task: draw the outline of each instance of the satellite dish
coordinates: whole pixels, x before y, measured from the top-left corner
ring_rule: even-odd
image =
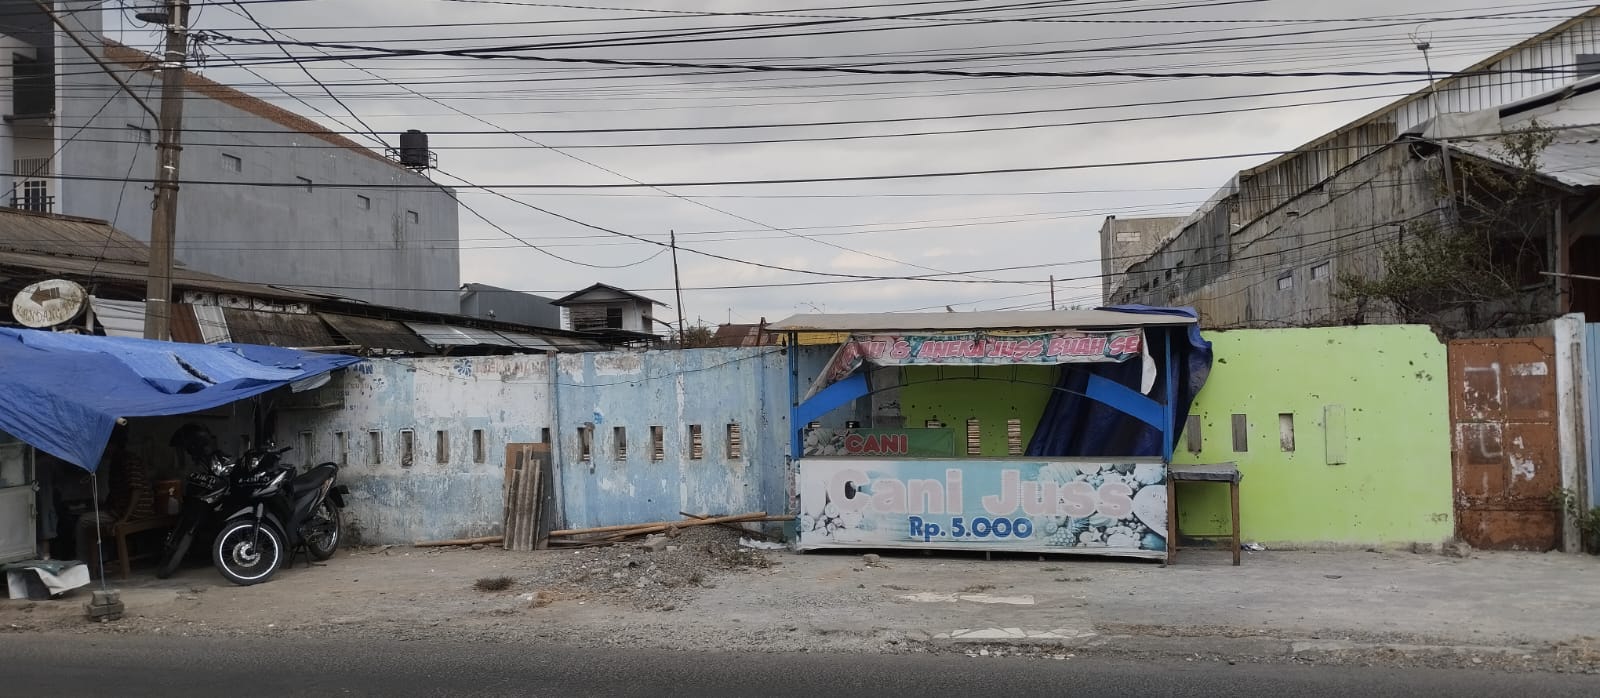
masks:
[[[11,304],[13,317],[22,325],[32,328],[47,328],[72,321],[83,312],[88,296],[82,286],[69,280],[51,279],[26,286],[17,295]]]

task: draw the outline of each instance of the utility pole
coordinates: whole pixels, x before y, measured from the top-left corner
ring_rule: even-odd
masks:
[[[162,86],[160,113],[157,126],[159,130],[157,171],[154,180],[155,195],[152,217],[145,314],[144,338],[167,341],[170,337],[172,281],[181,141],[181,125],[184,96],[185,64],[188,51],[187,26],[189,0],[166,0],[166,34],[164,54],[160,63]]]
[[[675,230],[669,230],[669,236],[674,276],[675,301],[677,305],[678,321],[678,344],[681,349],[685,336],[684,318],[685,314],[683,302],[675,234]]]
[[[1057,309],[1054,281],[1053,274],[1049,278],[1050,302],[1050,307],[1053,312]]]

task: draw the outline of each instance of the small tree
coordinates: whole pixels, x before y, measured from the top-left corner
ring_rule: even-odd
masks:
[[[1554,141],[1553,132],[1536,124],[1503,135],[1498,142],[1499,163],[1466,157],[1447,159],[1443,176],[1434,175],[1442,198],[1449,202],[1441,214],[1402,223],[1401,240],[1382,251],[1383,273],[1375,279],[1351,272],[1341,273],[1338,297],[1364,311],[1374,303],[1388,304],[1407,322],[1432,324],[1448,332],[1479,330],[1537,317],[1540,295],[1523,292],[1540,269],[1551,230],[1551,194],[1538,180],[1539,155]]]
[[[714,333],[710,327],[705,325],[697,325],[684,328],[679,335],[679,348],[703,348],[712,346]]]

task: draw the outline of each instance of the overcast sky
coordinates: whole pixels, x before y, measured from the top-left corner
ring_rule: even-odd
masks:
[[[714,181],[838,177],[1170,160],[1290,149],[1422,84],[1372,85],[1404,78],[975,78],[746,72],[412,57],[354,63],[437,101],[416,97],[341,62],[306,64],[374,130],[430,130],[441,171],[484,185]],[[598,9],[561,8],[520,0],[315,0],[246,5],[278,38],[432,49],[541,44],[530,56],[793,65],[865,65],[968,70],[1320,71],[1425,69],[1411,36],[1427,38],[1434,70],[1458,69],[1586,9],[1582,3],[1473,0],[1346,0],[1342,2],[1146,0],[907,2],[903,0],[583,0]],[[513,198],[594,225],[660,240],[677,230],[684,288],[828,280],[707,258],[688,249],[797,269],[894,277],[1049,263],[1049,268],[945,277],[980,283],[892,281],[728,290],[685,290],[682,299],[690,322],[777,320],[791,313],[1046,307],[1051,273],[1063,306],[1099,301],[1098,230],[1105,216],[1186,215],[1236,172],[1268,157],[1050,172],[890,181],[567,191],[501,190]],[[556,260],[461,211],[462,280],[557,295],[599,281],[638,290],[674,306],[672,262],[661,248],[589,229],[488,193],[463,189],[461,201],[532,245],[594,268]],[[701,34],[739,40],[584,48],[547,46],[781,23],[953,10],[964,14]],[[876,124],[672,132],[669,127],[927,117],[1045,109],[1078,111]],[[839,137],[1109,120],[1116,122],[978,133],[760,144],[639,147],[655,143]],[[329,114],[354,123],[295,67],[271,66],[255,70]],[[337,128],[344,128],[238,69],[211,67],[205,73]],[[261,37],[248,21],[220,5],[204,8],[195,24],[239,36]],[[156,46],[156,34],[107,13],[108,34],[142,48]],[[551,149],[494,130],[646,129],[635,133],[529,135]],[[272,47],[217,46],[207,50],[214,60],[282,56]],[[1419,19],[1508,12],[1523,16],[1421,23]],[[1302,94],[1194,102],[1165,102],[1304,90]],[[777,12],[786,16],[695,16],[696,12]],[[1154,118],[1239,108],[1256,111]],[[976,22],[993,18],[1077,20]],[[812,35],[751,39],[776,33]]]

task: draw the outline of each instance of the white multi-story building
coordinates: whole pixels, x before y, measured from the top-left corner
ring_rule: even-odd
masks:
[[[175,246],[177,259],[191,269],[251,282],[301,287],[386,305],[458,313],[459,263],[458,205],[453,190],[433,184],[425,175],[297,114],[191,71],[186,75],[179,205]],[[10,193],[0,205],[107,220],[136,238],[149,241],[156,135],[155,120],[77,44],[80,40],[152,107],[159,105],[161,79],[151,54],[103,38],[101,1],[55,0],[55,11],[72,33],[62,32],[32,0],[0,0],[0,109],[5,113],[0,128],[0,196]]]

